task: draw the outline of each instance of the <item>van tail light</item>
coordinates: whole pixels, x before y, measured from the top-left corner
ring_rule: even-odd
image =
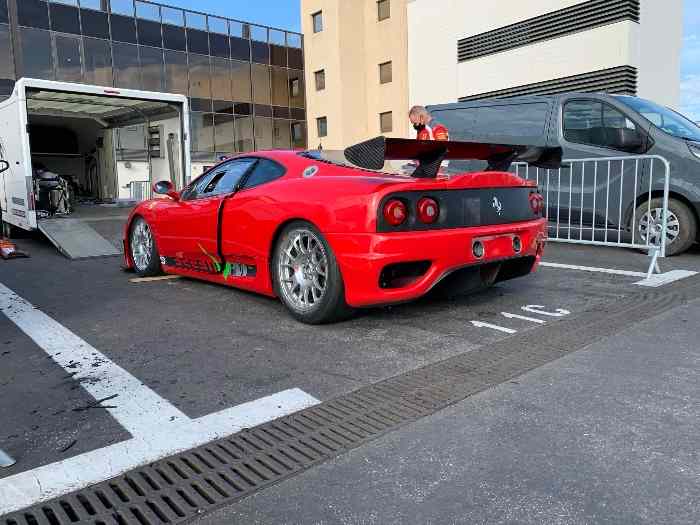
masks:
[[[392,226],[399,226],[405,222],[408,215],[408,211],[406,205],[401,200],[395,199],[391,199],[385,203],[383,210],[383,216],[385,221]]]
[[[417,213],[420,221],[425,224],[432,224],[436,222],[439,216],[439,211],[440,211],[438,203],[433,198],[424,197],[419,200],[417,204]]]

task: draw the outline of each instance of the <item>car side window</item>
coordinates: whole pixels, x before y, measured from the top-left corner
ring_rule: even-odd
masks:
[[[190,184],[190,186],[183,191],[181,197],[182,200],[192,200],[197,198],[200,194],[210,183],[217,173],[216,170],[212,170],[207,173],[201,176]]]
[[[211,188],[207,187],[205,193],[212,196],[232,193],[241,179],[258,159],[254,158],[246,158],[242,159],[237,159],[223,165],[217,171],[217,175],[210,183]]]
[[[615,136],[615,130],[624,129],[639,131],[635,123],[614,107],[599,101],[589,101],[579,100],[567,103],[564,108],[563,117],[563,130],[565,140],[569,142],[589,145],[612,149],[616,149]]]
[[[261,158],[249,176],[243,188],[252,188],[272,181],[281,177],[285,174],[285,168],[276,162],[268,159]]]

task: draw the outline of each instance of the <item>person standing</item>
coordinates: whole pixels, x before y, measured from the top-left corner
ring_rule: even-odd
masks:
[[[416,105],[409,110],[409,119],[417,133],[416,140],[426,140],[449,141],[449,131],[447,127],[436,120],[425,107]]]

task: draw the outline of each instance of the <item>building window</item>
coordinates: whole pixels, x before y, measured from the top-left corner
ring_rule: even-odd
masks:
[[[321,117],[317,118],[317,128],[318,136],[321,137],[326,137],[327,135],[327,117]]]
[[[390,0],[380,0],[377,2],[378,16],[378,21],[382,21],[386,19],[390,18]]]
[[[384,84],[392,82],[393,78],[392,62],[388,61],[379,65],[379,72],[380,84]]]
[[[380,119],[380,129],[381,133],[388,133],[393,131],[393,115],[391,111],[388,112],[380,113],[379,117]]]
[[[311,15],[312,16],[313,30],[314,33],[318,33],[323,31],[323,23],[322,10]]]
[[[314,73],[316,90],[319,91],[325,90],[325,70],[319,70]]]

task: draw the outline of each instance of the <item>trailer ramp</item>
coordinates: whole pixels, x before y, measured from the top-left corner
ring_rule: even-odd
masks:
[[[115,244],[109,241],[99,233],[85,219],[62,217],[38,220],[38,228],[62,254],[71,259],[79,259],[120,255],[120,251]]]

